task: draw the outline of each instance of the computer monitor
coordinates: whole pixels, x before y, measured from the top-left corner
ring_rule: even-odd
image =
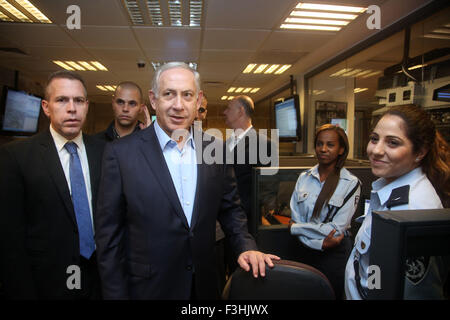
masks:
[[[299,105],[299,95],[293,95],[293,96],[286,98],[283,100],[275,102],[275,128],[279,130],[279,137],[281,141],[286,140],[299,140],[301,137],[300,110]]]
[[[38,128],[38,124],[41,107],[41,98],[22,91],[18,91],[5,86],[3,92],[0,108],[0,114],[1,122],[0,133],[6,135],[31,135],[37,132]]]
[[[381,285],[379,289],[375,288],[368,290],[368,295],[369,299],[397,300],[403,298],[404,294],[405,268],[406,257],[431,256],[442,256],[450,254],[450,209],[426,209],[422,210],[373,211],[372,229],[369,262],[370,266],[379,266]]]

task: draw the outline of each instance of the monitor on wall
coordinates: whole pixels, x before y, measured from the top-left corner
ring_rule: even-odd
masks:
[[[279,137],[281,141],[285,140],[300,140],[301,138],[300,108],[299,105],[299,97],[297,94],[279,101],[275,102],[275,128],[279,130]]]
[[[31,135],[36,133],[38,129],[38,124],[41,107],[41,98],[22,91],[17,91],[5,86],[3,92],[0,108],[0,133],[3,135]]]

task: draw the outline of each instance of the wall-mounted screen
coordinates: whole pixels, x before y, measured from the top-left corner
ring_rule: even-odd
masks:
[[[280,139],[285,139],[299,140],[301,137],[301,132],[299,100],[299,95],[294,95],[283,100],[275,102],[275,126],[279,131],[279,135]]]
[[[36,133],[38,129],[38,123],[41,106],[41,98],[22,91],[17,91],[4,86],[2,104],[0,109],[1,111],[1,133],[8,135],[30,135]]]

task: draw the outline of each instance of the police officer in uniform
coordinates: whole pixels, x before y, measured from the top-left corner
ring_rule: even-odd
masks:
[[[392,108],[384,114],[377,124],[370,137],[367,150],[373,173],[380,178],[373,183],[368,214],[355,220],[362,223],[355,240],[355,245],[347,262],[345,274],[345,291],[347,299],[366,299],[368,295],[368,273],[371,237],[372,211],[425,209],[442,208],[442,204],[448,197],[448,181],[438,180],[429,169],[431,165],[443,177],[448,171],[448,146],[436,131],[429,117],[423,109],[415,106],[402,106]],[[449,269],[449,257],[442,257],[431,256],[427,257],[409,257],[406,262],[404,299],[443,299],[443,288]],[[443,161],[436,161],[439,156]]]

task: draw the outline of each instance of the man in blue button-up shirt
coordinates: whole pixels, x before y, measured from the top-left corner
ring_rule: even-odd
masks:
[[[232,166],[202,160],[202,151],[212,143],[222,143],[190,128],[201,103],[202,97],[199,74],[184,63],[168,63],[156,71],[149,101],[156,112],[157,120],[148,128],[110,144],[106,148],[98,203],[99,211],[96,220],[96,239],[100,272],[102,280],[104,297],[108,299],[213,299],[218,297],[214,249],[215,242],[216,220],[220,222],[238,258],[238,263],[246,272],[251,270],[254,276],[265,276],[265,264],[272,268],[272,259],[280,259],[275,256],[257,251],[256,243],[248,232],[245,214],[241,206]]]

